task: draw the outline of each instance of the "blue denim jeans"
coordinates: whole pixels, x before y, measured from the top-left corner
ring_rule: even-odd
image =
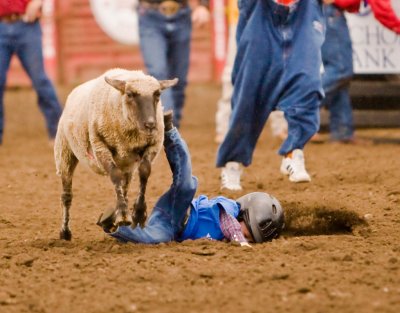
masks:
[[[352,107],[349,92],[349,84],[353,74],[352,44],[348,26],[344,13],[333,5],[325,5],[325,15],[327,28],[325,41],[322,47],[322,58],[325,72],[322,77],[324,90],[327,96],[321,104],[327,107],[330,112],[330,135],[332,140],[348,140],[352,139],[354,132]]]
[[[1,143],[4,126],[4,109],[3,98],[6,81],[6,74],[9,68],[11,58],[14,54],[17,55],[23,67],[31,79],[34,88],[38,96],[38,104],[46,120],[49,138],[55,138],[58,123],[62,110],[53,86],[46,74],[44,68],[42,48],[42,32],[39,22],[29,23],[20,21],[12,23],[6,23],[0,22],[0,141]]]
[[[278,109],[284,111],[285,117],[288,122],[288,137],[279,150],[279,154],[284,155],[295,149],[302,149],[306,143],[319,128],[319,107],[323,93],[320,70],[322,62],[320,49],[324,39],[324,23],[322,6],[318,0],[299,1],[295,11],[291,11],[286,7],[278,4],[271,0],[239,0],[238,4],[240,12],[237,31],[237,53],[233,70],[232,78],[234,89],[232,100],[232,111],[229,130],[218,150],[216,166],[221,167],[230,161],[239,162],[246,166],[251,164],[253,152],[260,134],[271,111]]]
[[[147,69],[149,74],[160,80],[178,78],[179,82],[174,86],[166,90],[162,93],[161,98],[165,111],[173,109],[174,117],[174,125],[179,128],[183,108],[185,99],[185,91],[189,66],[190,44],[192,27],[191,18],[191,11],[188,7],[180,9],[175,15],[168,17],[153,9],[145,9],[139,6],[139,32],[141,52]]]
[[[129,226],[119,226],[116,232],[109,234],[123,242],[131,242],[153,244],[177,240],[182,229],[185,216],[197,189],[197,178],[192,175],[191,158],[186,143],[181,137],[177,129],[173,129],[165,133],[164,147],[166,154],[173,176],[173,182],[168,191],[161,196],[155,205],[146,225],[143,229],[139,226],[133,229]]]

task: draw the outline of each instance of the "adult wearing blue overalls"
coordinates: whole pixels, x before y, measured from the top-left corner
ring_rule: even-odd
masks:
[[[289,177],[291,182],[303,182],[310,181],[310,177],[305,168],[304,162],[303,149],[308,140],[315,134],[319,126],[319,107],[323,94],[321,79],[321,48],[324,38],[324,19],[321,0],[302,0],[296,1],[284,0],[241,0],[238,5],[240,13],[237,31],[237,43],[238,49],[232,76],[234,91],[232,102],[232,113],[230,121],[230,128],[219,149],[216,163],[217,167],[223,167],[221,176],[223,189],[240,190],[241,165],[247,166],[251,164],[254,148],[269,115],[274,109],[282,110],[288,123],[288,136],[279,149],[279,154],[283,156],[281,172]]]

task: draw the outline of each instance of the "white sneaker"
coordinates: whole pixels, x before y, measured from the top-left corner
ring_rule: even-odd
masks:
[[[299,149],[292,150],[292,157],[290,158],[287,157],[283,158],[280,169],[281,173],[289,176],[289,180],[292,182],[307,182],[311,181],[310,175],[307,172],[305,168],[304,156],[303,151]]]
[[[240,180],[242,172],[241,164],[237,162],[227,162],[223,168],[222,167],[221,176],[221,189],[227,189],[233,191],[238,191],[242,190],[241,183],[240,185]]]

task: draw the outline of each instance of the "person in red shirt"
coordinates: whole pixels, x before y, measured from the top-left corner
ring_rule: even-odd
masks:
[[[383,25],[396,33],[400,33],[400,19],[396,14],[393,8],[390,0],[331,0],[331,3],[333,3],[338,7],[349,12],[355,13],[359,11],[359,9],[363,2],[365,4],[369,4],[376,19]]]
[[[324,10],[326,18],[326,38],[321,50],[324,67],[324,71],[322,78],[325,94],[325,98],[322,104],[328,108],[330,112],[330,130],[331,140],[335,142],[350,143],[368,143],[368,141],[357,139],[354,135],[353,115],[349,91],[349,87],[353,74],[352,44],[349,30],[344,12],[357,13],[363,5],[367,6],[367,1],[357,0],[324,0],[325,6]],[[393,25],[396,18],[389,2],[385,0],[369,0],[373,8],[380,7],[386,2],[385,16],[392,16],[392,19],[385,19]],[[375,16],[382,16],[380,11],[375,9]]]
[[[23,67],[31,79],[34,88],[38,96],[38,104],[46,119],[48,135],[51,141],[55,137],[58,121],[60,117],[62,109],[57,97],[53,86],[46,74],[44,68],[42,45],[42,33],[39,19],[41,14],[42,0],[0,0],[0,145],[2,142],[4,125],[3,98],[6,82],[6,75],[9,68],[11,59],[14,54],[18,57]]]
[[[391,0],[369,0],[369,3],[375,16],[378,21],[386,27],[395,32],[399,34],[400,34],[400,20],[398,16],[396,14],[391,4]]]

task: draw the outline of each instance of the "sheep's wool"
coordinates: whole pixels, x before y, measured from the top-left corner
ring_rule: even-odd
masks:
[[[139,93],[143,95],[148,94],[153,94],[154,91],[159,89],[160,85],[157,79],[138,70],[130,71],[123,69],[118,68],[107,71],[104,75],[110,78],[115,79],[126,81],[129,87],[130,87]]]
[[[64,110],[60,119],[58,131],[56,164],[58,173],[62,172],[64,167],[68,166],[68,153],[73,153],[77,159],[87,165],[99,174],[106,174],[105,162],[113,162],[123,171],[130,171],[138,166],[140,158],[133,157],[132,152],[137,147],[147,147],[146,152],[151,162],[161,149],[164,135],[163,112],[161,101],[157,102],[156,116],[158,127],[151,137],[138,130],[139,124],[126,110],[121,93],[115,88],[106,82],[105,77],[126,82],[125,89],[131,90],[141,95],[154,97],[154,91],[161,91],[160,82],[155,78],[140,71],[133,71],[117,68],[107,71],[102,75],[78,86],[68,96]],[[98,155],[111,157],[108,161],[100,161]],[[115,148],[116,154],[110,153],[108,146]],[[103,145],[105,140],[108,145]],[[132,162],[133,158],[137,161]]]
[[[62,115],[59,121],[54,150],[55,160],[57,172],[61,177],[63,184],[62,206],[63,210],[63,222],[61,232],[62,239],[71,239],[71,234],[68,227],[69,219],[69,209],[71,205],[72,197],[71,189],[72,175],[78,161],[86,165],[96,173],[109,176],[114,184],[117,198],[116,211],[121,220],[127,221],[126,196],[130,180],[134,172],[139,168],[139,193],[135,202],[135,223],[144,224],[146,217],[145,191],[148,177],[151,172],[151,164],[162,148],[164,136],[163,108],[158,96],[161,91],[172,86],[177,80],[162,82],[140,71],[130,71],[122,69],[112,69],[100,76],[75,87],[68,96]],[[129,100],[131,93],[139,94],[135,102],[141,105],[130,105],[134,102]]]

